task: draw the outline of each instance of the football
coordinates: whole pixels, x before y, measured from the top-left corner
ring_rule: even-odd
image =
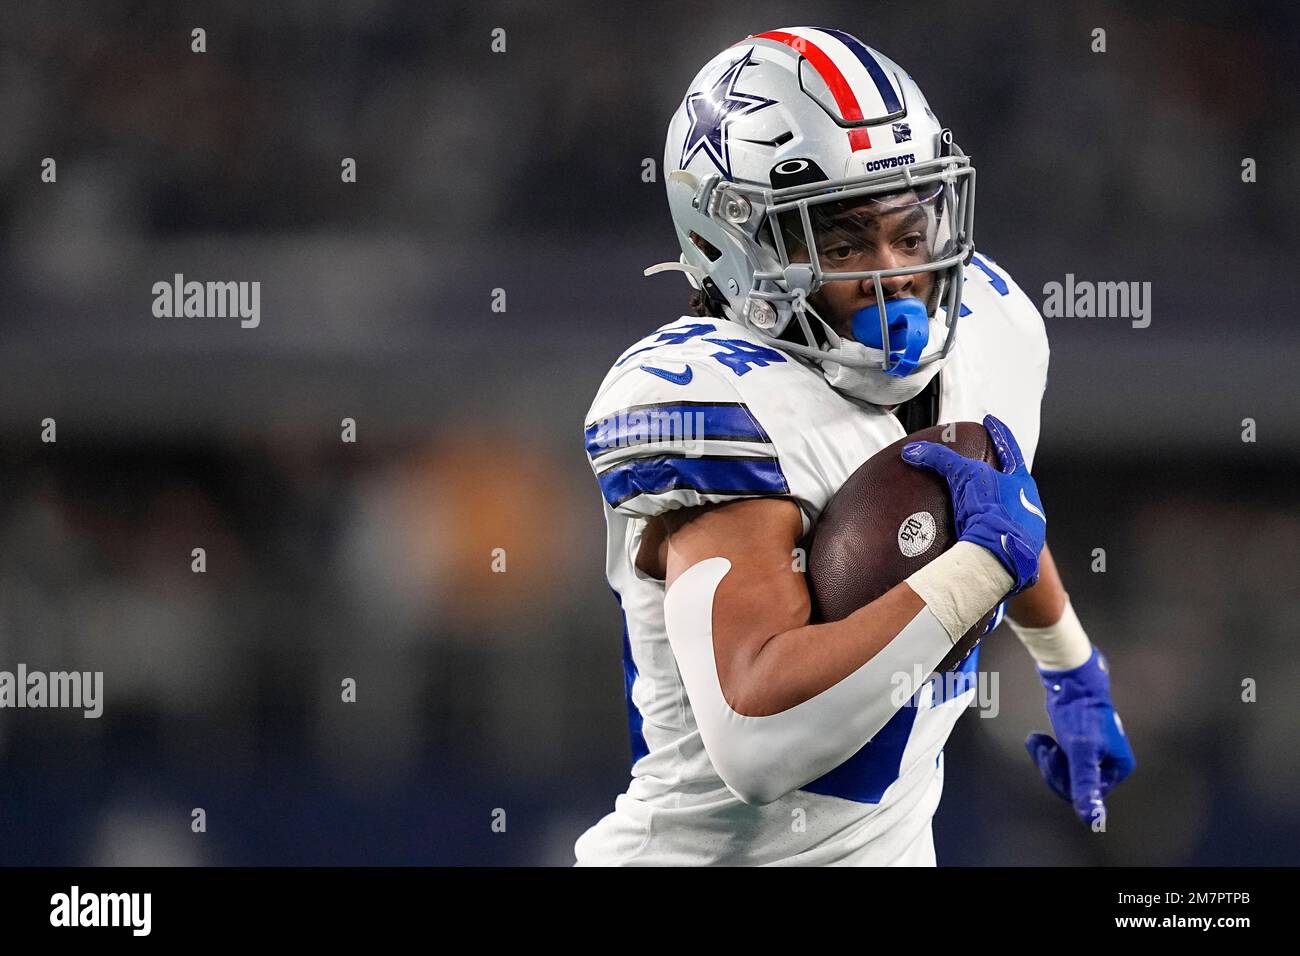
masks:
[[[941,442],[966,457],[982,460],[996,468],[1000,466],[995,448],[982,423],[959,422],[933,426],[896,441],[864,462],[830,499],[807,541],[807,575],[815,623],[840,620],[879,597],[952,546],[956,540],[949,492],[945,480],[933,472],[907,464],[900,456],[903,446],[913,441]],[[955,668],[969,655],[996,611],[995,607],[969,630],[936,669],[939,673]]]

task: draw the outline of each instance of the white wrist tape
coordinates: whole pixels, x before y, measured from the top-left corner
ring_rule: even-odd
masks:
[[[1068,670],[1082,665],[1090,658],[1093,648],[1077,617],[1067,594],[1067,600],[1061,617],[1057,623],[1048,627],[1030,628],[1017,624],[1008,614],[1006,621],[1034,659],[1039,668],[1046,670]]]
[[[810,699],[777,714],[756,717],[740,715],[726,703],[718,677],[713,640],[713,604],[715,591],[732,566],[728,559],[717,557],[698,562],[674,581],[663,602],[666,629],[704,746],[722,781],[746,804],[766,804],[838,767],[886,725],[897,710],[911,698],[953,646],[947,630],[928,608],[922,610],[873,658],[835,684]]]
[[[1004,598],[1014,585],[1014,580],[998,558],[985,548],[971,542],[958,541],[954,546],[908,577],[906,582],[943,624],[954,644],[990,610]]]

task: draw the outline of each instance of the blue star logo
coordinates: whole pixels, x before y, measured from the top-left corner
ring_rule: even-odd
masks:
[[[727,131],[731,117],[747,115],[774,104],[776,101],[760,96],[738,92],[735,87],[744,67],[752,65],[753,47],[742,58],[731,64],[708,91],[691,93],[686,99],[686,108],[691,125],[685,139],[680,167],[684,169],[701,149],[728,180],[732,179]]]

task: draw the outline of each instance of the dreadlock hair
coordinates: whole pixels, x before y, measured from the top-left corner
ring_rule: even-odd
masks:
[[[688,298],[688,313],[696,317],[721,319],[725,317],[721,312],[701,290],[692,289]]]

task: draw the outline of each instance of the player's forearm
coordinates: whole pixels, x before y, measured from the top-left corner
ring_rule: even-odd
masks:
[[[1048,547],[1044,546],[1040,559],[1040,579],[1036,585],[1009,601],[1007,609],[1008,625],[1030,654],[1039,668],[1046,670],[1070,670],[1086,662],[1091,655],[1092,646],[1075,613]]]
[[[1042,628],[1057,624],[1061,619],[1068,597],[1048,546],[1044,545],[1040,555],[1039,565],[1040,577],[1035,585],[1008,601],[1007,614],[1016,624],[1029,628]]]
[[[786,710],[827,690],[869,661],[898,636],[925,606],[924,602],[907,584],[901,583],[884,595],[845,618],[834,622],[804,625],[773,635],[743,669],[743,684],[732,697],[732,705],[737,712],[750,716],[765,716]]]
[[[835,656],[814,649],[817,638],[827,636],[849,645],[856,636],[871,651],[867,660],[820,692],[779,711],[756,716],[735,710],[721,692],[713,641],[713,600],[719,585],[730,569],[729,560],[712,558],[691,567],[669,587],[665,601],[665,624],[705,747],[722,780],[745,802],[766,804],[840,765],[875,735],[913,694],[957,641],[1010,588],[1010,577],[993,557],[977,546],[961,542],[891,595],[884,605],[901,621],[909,608],[914,611],[897,632],[882,642],[879,621],[870,620],[876,602],[832,628],[798,628],[785,636],[802,636],[801,648],[792,640],[780,642],[771,663],[801,664],[785,644],[826,662]],[[772,680],[784,681],[778,667],[772,667]]]
[[[992,555],[972,544],[963,543],[934,564],[842,620],[790,629],[769,639],[745,669],[743,690],[735,696],[738,711],[755,717],[781,712],[825,691],[874,658],[927,606],[940,619],[953,644],[994,605],[1011,586],[1009,577]],[[932,661],[928,659],[933,648],[917,648],[906,656],[909,674],[920,668],[927,676],[951,646]]]

